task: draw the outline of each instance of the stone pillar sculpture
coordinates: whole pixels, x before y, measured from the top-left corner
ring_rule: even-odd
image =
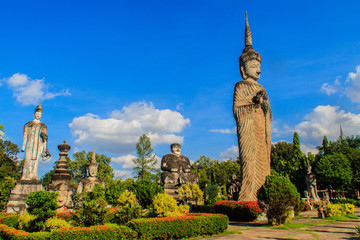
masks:
[[[67,208],[71,207],[71,195],[75,187],[71,182],[71,177],[68,172],[67,168],[68,168],[66,157],[68,156],[68,152],[72,147],[66,143],[65,139],[63,144],[57,145],[60,152],[60,158],[58,162],[56,167],[55,174],[53,175],[51,184],[48,185],[48,190],[50,191],[59,192],[58,199],[58,203],[59,207],[58,211],[63,211]]]
[[[177,194],[177,190],[181,185],[186,183],[191,185],[192,184],[197,184],[199,180],[199,176],[195,173],[191,173],[191,167],[189,159],[185,156],[181,154],[181,145],[178,143],[174,143],[170,145],[171,153],[164,155],[161,161],[161,168],[164,172],[161,175],[161,182],[163,186],[166,193],[172,196],[176,199],[178,199]]]
[[[87,174],[88,172],[88,177],[79,181],[79,182],[76,193],[81,197],[83,190],[85,190],[89,192],[91,192],[96,184],[100,184],[103,187],[105,187],[105,183],[104,180],[97,178],[98,164],[96,161],[95,156],[96,156],[95,151],[95,146],[93,149],[92,158],[89,165],[88,164],[88,169]]]
[[[14,189],[12,189],[10,197],[7,206],[7,212],[12,212],[25,213],[26,207],[25,200],[29,193],[36,191],[44,190],[42,185],[42,181],[38,179],[38,164],[42,156],[42,160],[46,160],[51,157],[48,148],[48,143],[47,126],[43,123],[40,120],[42,116],[43,109],[42,109],[41,103],[35,108],[34,120],[29,122],[25,124],[24,128],[23,143],[21,151],[24,152],[25,150],[25,155],[23,171],[22,178],[16,182]]]
[[[271,128],[272,114],[269,101],[268,96],[265,90],[257,81],[259,79],[261,71],[260,72],[261,57],[259,53],[255,52],[252,46],[252,39],[247,16],[246,14],[245,35],[245,47],[239,59],[240,72],[243,80],[236,83],[234,90],[233,103],[233,113],[236,121],[239,153],[239,159],[242,171],[242,175],[240,178],[241,184],[241,188],[238,199],[240,201],[257,201],[257,192],[264,183],[266,178],[270,173],[271,134]]]

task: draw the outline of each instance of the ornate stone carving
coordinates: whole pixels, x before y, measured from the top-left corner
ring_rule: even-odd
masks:
[[[245,47],[239,59],[240,72],[243,79],[236,84],[234,89],[233,104],[233,113],[236,121],[239,152],[239,159],[242,171],[242,175],[240,179],[241,183],[241,188],[238,200],[243,201],[257,201],[257,190],[264,184],[266,176],[270,174],[271,131],[272,114],[269,101],[268,96],[265,90],[257,81],[259,79],[261,71],[260,72],[261,57],[259,53],[255,52],[252,46],[252,39],[247,16],[246,14],[245,35]]]
[[[79,184],[78,185],[76,193],[77,193],[80,197],[84,189],[89,192],[91,192],[96,184],[100,184],[101,186],[105,187],[105,181],[96,177],[97,176],[98,164],[95,159],[96,154],[95,153],[95,147],[94,147],[92,155],[92,158],[88,167],[88,177],[84,179],[80,180]]]
[[[173,196],[177,199],[176,191],[180,185],[186,183],[191,184],[198,183],[199,179],[198,175],[194,173],[191,173],[191,167],[189,159],[185,156],[181,154],[181,145],[178,143],[174,143],[170,145],[171,153],[163,156],[161,163],[161,169],[164,171],[161,176],[161,182],[163,185],[164,189],[168,194]]]
[[[66,157],[68,156],[68,151],[72,148],[66,143],[65,139],[63,144],[58,145],[58,148],[60,152],[60,158],[58,162],[56,167],[55,174],[53,175],[51,184],[48,185],[48,190],[50,191],[54,191],[59,193],[58,199],[58,203],[59,207],[58,211],[64,211],[66,206],[67,209],[68,208],[72,206],[71,201],[71,195],[73,191],[75,186],[69,182],[71,182],[71,177],[68,172],[67,167],[68,169]]]
[[[320,199],[317,192],[316,176],[315,175],[312,171],[312,168],[309,164],[308,168],[307,173],[305,177],[305,179],[307,186],[307,190],[308,198],[313,201],[319,201]]]

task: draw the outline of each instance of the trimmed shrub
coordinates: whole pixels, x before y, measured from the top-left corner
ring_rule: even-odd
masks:
[[[127,225],[132,229],[139,233],[138,238],[151,239],[176,239],[187,238],[204,235],[211,235],[220,233],[226,230],[228,226],[228,217],[224,215],[220,214],[187,214],[184,216],[177,216],[162,218],[141,219],[137,219],[130,221]]]
[[[159,193],[154,197],[153,202],[153,210],[155,215],[160,217],[164,217],[173,216],[179,215],[179,208],[178,208],[176,200],[171,196],[165,193]]]
[[[138,218],[142,215],[142,210],[136,198],[135,194],[127,190],[126,190],[121,194],[120,195],[118,201],[117,201],[119,206],[115,212],[114,211],[113,218],[110,220],[121,225],[126,223],[133,219]]]
[[[72,219],[72,214],[69,212],[57,212],[56,214],[56,218],[58,218],[63,219],[67,221],[71,221]]]
[[[19,215],[15,214],[12,214],[8,215],[4,217],[0,217],[0,223],[4,224],[11,227],[17,228],[18,224],[18,221]]]
[[[345,204],[332,204],[330,203],[325,206],[325,214],[327,217],[340,216],[344,215],[353,214],[355,210],[355,206],[352,204],[347,203]]]
[[[197,213],[215,213],[214,206],[214,205],[209,204],[211,205],[193,205],[192,208],[192,212]]]
[[[27,231],[27,232],[31,231],[31,228],[33,223],[36,218],[35,216],[28,213],[26,213],[24,214],[19,216],[18,221],[18,228],[21,230]]]
[[[220,201],[215,203],[214,208],[215,212],[218,213],[224,214],[228,216],[230,220],[241,221],[254,221],[262,211],[261,207],[259,206],[258,202],[254,201]]]
[[[130,239],[137,239],[137,233],[125,226],[121,226],[117,227],[113,226],[95,226],[90,228],[82,227],[76,227],[64,228],[57,230],[51,232],[50,237],[51,240],[61,240],[65,239],[78,240],[107,240]]]
[[[179,212],[182,213],[189,213],[190,207],[189,205],[179,205]]]
[[[20,230],[18,230],[12,227],[2,224],[0,224],[0,239],[9,240],[46,240],[50,239],[49,237],[49,233],[47,232],[42,232],[30,233]]]
[[[98,202],[95,200],[90,200],[88,201],[84,201],[82,202],[80,207],[77,209],[75,213],[72,213],[72,223],[78,226],[83,226],[88,227],[96,225],[103,225],[105,221],[107,214],[108,209],[105,206],[105,202],[102,201]]]
[[[268,223],[271,225],[277,225],[286,223],[290,219],[291,213],[292,208],[296,207],[299,203],[300,199],[300,194],[298,193],[296,188],[290,181],[287,177],[282,177],[275,173],[270,174],[272,175],[267,176],[264,185],[259,189],[258,194],[258,200],[264,202],[266,206],[267,212]]]
[[[53,218],[49,218],[44,224],[44,230],[47,231],[51,231],[66,227],[71,227],[70,223],[64,220],[65,219]]]

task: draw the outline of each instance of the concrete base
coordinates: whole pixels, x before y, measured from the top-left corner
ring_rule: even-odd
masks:
[[[32,192],[40,191],[44,191],[41,180],[18,180],[15,186],[12,190],[7,204],[7,208],[6,212],[9,213],[15,212],[19,214],[24,214],[26,211],[27,206],[25,202],[26,199],[28,195]]]

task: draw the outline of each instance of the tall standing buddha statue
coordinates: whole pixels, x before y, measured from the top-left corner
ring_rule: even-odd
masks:
[[[265,90],[257,81],[260,77],[261,56],[252,48],[252,39],[247,16],[246,14],[245,33],[245,47],[239,59],[239,64],[241,76],[243,80],[236,83],[234,90],[233,101],[233,114],[236,120],[239,154],[239,159],[242,171],[242,174],[240,178],[241,184],[238,201],[257,201],[257,192],[264,183],[266,178],[270,173],[271,134],[271,128],[272,114],[269,101],[268,96]]]

